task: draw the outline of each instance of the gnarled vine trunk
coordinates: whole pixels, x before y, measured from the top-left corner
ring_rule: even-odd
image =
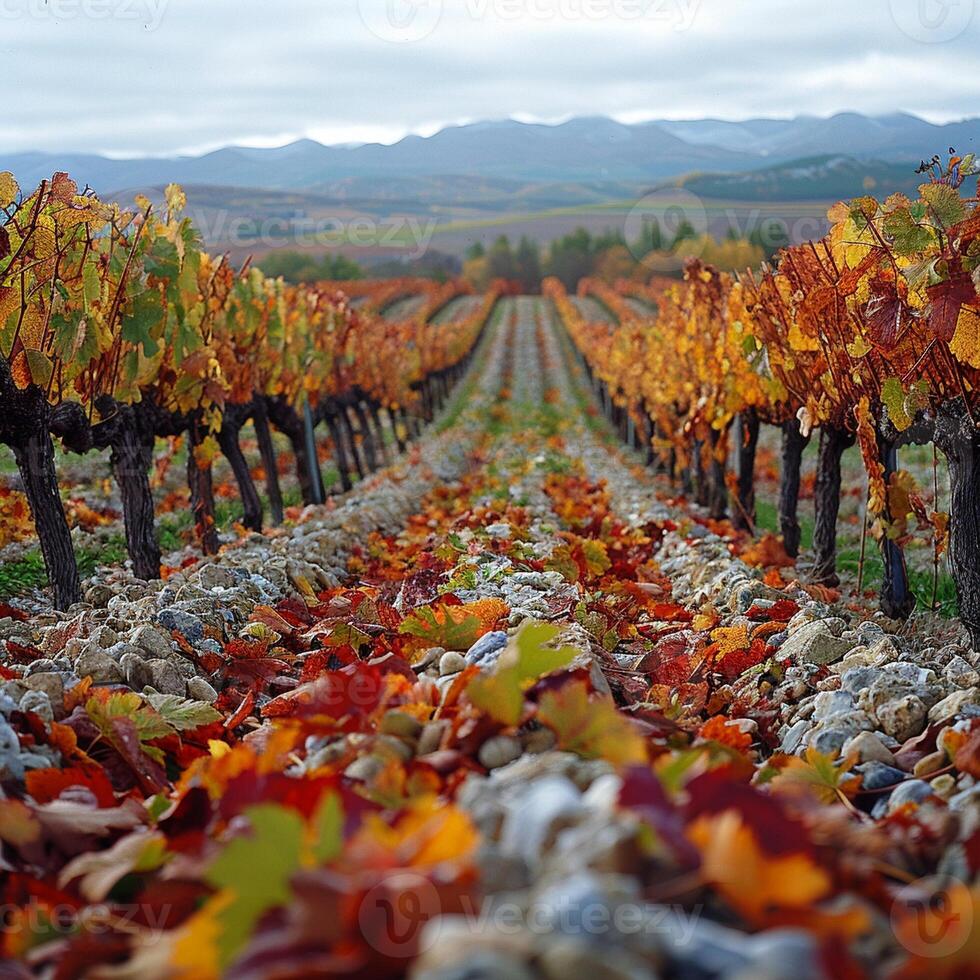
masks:
[[[257,394],[252,405],[252,419],[265,476],[266,489],[269,502],[272,525],[279,526],[283,519],[283,502],[278,471],[278,463],[271,433],[266,398]]]
[[[318,463],[315,459],[311,459],[308,449],[303,419],[293,406],[288,403],[284,397],[280,396],[275,398],[265,398],[265,403],[269,418],[278,430],[286,436],[290,443],[296,465],[296,475],[304,505],[311,505],[317,502],[314,480],[319,484],[321,501],[325,495]]]
[[[342,412],[328,407],[323,414],[333,444],[335,459],[341,482],[342,491],[346,492],[352,489],[352,466],[347,446],[347,436],[341,421]]]
[[[726,461],[724,456],[720,455],[720,445],[725,437],[720,433],[712,429],[709,436],[710,446],[708,505],[709,515],[712,519],[719,520],[723,519],[727,516],[728,496],[726,481]]]
[[[781,456],[781,471],[779,501],[779,526],[783,539],[784,548],[789,556],[794,558],[799,555],[801,540],[801,528],[798,518],[798,506],[801,476],[802,455],[809,441],[809,436],[803,436],[798,419],[791,419],[782,424]]]
[[[239,489],[240,498],[243,506],[243,525],[251,530],[261,531],[263,520],[263,507],[251,475],[250,467],[242,451],[239,438],[241,429],[252,412],[251,402],[243,404],[229,404],[224,407],[221,427],[217,435],[217,439],[223,453],[229,461]]]
[[[841,458],[845,450],[854,444],[855,436],[840,427],[825,426],[820,429],[820,441],[815,490],[814,562],[812,577],[814,582],[832,586],[840,584],[836,571],[837,539],[837,524],[840,502],[841,472]]]
[[[935,442],[947,458],[950,481],[950,524],[949,565],[956,588],[960,619],[969,632],[974,649],[980,650],[980,433],[959,402],[944,405],[937,416]]]
[[[156,535],[154,503],[148,475],[153,460],[154,430],[149,407],[143,403],[132,405],[120,404],[107,395],[97,400],[96,407],[103,421],[92,428],[95,445],[101,448],[110,448],[110,463],[122,500],[127,548],[136,577],[147,580],[160,577],[161,553]]]
[[[903,549],[897,542],[889,538],[886,533],[880,540],[884,572],[880,600],[881,609],[890,619],[906,619],[915,608],[916,600],[909,586],[908,573]],[[879,440],[886,487],[890,478],[898,469],[897,445]],[[893,516],[888,507],[886,495],[885,521],[892,522]]]
[[[34,384],[22,390],[15,385],[6,360],[0,356],[0,441],[9,446],[13,451],[33,518],[56,608],[65,609],[81,599],[81,585],[70,532],[60,496],[54,460],[54,449],[50,431],[52,411],[43,391]]]
[[[196,530],[202,551],[209,556],[218,552],[218,538],[215,520],[215,512],[213,490],[212,469],[210,464],[203,466],[199,465],[195,451],[203,442],[208,433],[199,414],[195,414],[189,421],[188,429],[187,478],[190,494],[191,509],[194,516]]]

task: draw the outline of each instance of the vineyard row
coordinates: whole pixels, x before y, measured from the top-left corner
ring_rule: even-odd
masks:
[[[980,646],[980,214],[977,197],[962,192],[965,181],[977,173],[972,157],[952,158],[947,167],[934,166],[916,201],[896,194],[881,202],[867,196],[833,208],[827,237],[783,250],[774,266],[735,277],[691,259],[682,282],[657,279],[647,284],[582,281],[578,291],[609,311],[608,322],[588,317],[555,279],[545,284],[609,412],[635,444],[646,447],[719,519],[732,507],[733,523],[751,531],[755,526],[755,457],[761,424],[779,426],[782,442],[778,521],[787,553],[798,555],[801,533],[797,513],[802,455],[815,429],[820,435],[815,489],[814,579],[836,585],[837,522],[841,491],[841,456],[857,441],[868,476],[867,515],[883,557],[882,609],[891,617],[906,617],[913,608],[903,547],[916,531],[930,535],[937,560],[948,550],[961,616],[976,646]],[[911,475],[897,467],[899,447],[932,443],[946,457],[950,480],[949,514],[928,508]],[[736,464],[732,474],[726,469],[733,432]]]
[[[241,428],[250,420],[256,432],[273,524],[283,519],[272,426],[289,439],[304,504],[324,501],[314,432],[321,423],[328,431],[342,487],[382,463],[388,452],[381,414],[400,449],[433,415],[464,368],[500,292],[496,286],[457,316],[436,316],[469,287],[408,279],[358,285],[342,294],[335,283],[290,286],[248,265],[236,270],[225,257],[209,255],[191,221],[181,214],[187,202],[178,186],[168,186],[161,211],[139,198],[134,212],[103,202],[61,173],[24,195],[10,173],[0,174],[0,441],[13,450],[58,608],[66,608],[80,599],[80,578],[58,486],[54,439],[76,454],[107,449],[123,505],[127,547],[138,578],[157,578],[161,568],[149,474],[156,437],[187,437],[187,477],[199,543],[206,554],[218,549],[211,467],[219,452],[228,459],[240,492],[246,528],[262,529],[263,507],[240,443]],[[409,317],[398,319],[381,315],[399,299],[416,293],[423,299]]]

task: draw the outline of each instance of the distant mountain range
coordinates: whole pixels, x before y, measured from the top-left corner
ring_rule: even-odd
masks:
[[[577,118],[554,126],[506,120],[446,128],[430,137],[409,136],[392,145],[327,146],[305,139],[273,150],[231,146],[197,157],[114,159],[92,154],[31,152],[8,154],[0,160],[0,167],[11,170],[25,188],[61,169],[107,196],[175,181],[184,184],[325,194],[333,197],[406,198],[435,178],[459,199],[480,190],[480,181],[589,184],[654,183],[696,172],[717,175],[763,171],[808,158],[847,158],[890,165],[912,175],[916,163],[953,147],[961,154],[976,149],[980,135],[980,118],[936,126],[908,113],[873,117],[843,112],[828,119],[802,116],[787,120],[753,119],[737,122],[718,120],[657,121],[628,125],[602,117]],[[805,173],[796,191],[806,191]]]

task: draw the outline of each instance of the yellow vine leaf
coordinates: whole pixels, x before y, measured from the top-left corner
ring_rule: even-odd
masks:
[[[19,191],[19,187],[12,173],[8,171],[0,172],[0,207],[6,208],[15,201]]]
[[[950,351],[962,362],[972,367],[980,369],[980,311],[969,307],[964,307],[959,311],[955,332],[950,344]]]

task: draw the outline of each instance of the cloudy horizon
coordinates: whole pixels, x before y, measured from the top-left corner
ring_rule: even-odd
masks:
[[[843,110],[882,115],[905,110],[937,123],[970,117],[980,110],[980,74],[974,70],[980,23],[975,0],[828,0],[817,7],[787,0],[756,0],[748,11],[726,0],[443,0],[279,0],[275,7],[247,0],[0,0],[7,78],[30,80],[12,91],[0,137],[0,151],[94,152],[120,157],[198,154],[224,145],[279,146],[305,137],[329,144],[396,141],[409,133],[428,135],[447,126],[505,118],[553,123],[575,116],[604,115],[629,123],[655,119],[827,116]],[[80,73],[78,55],[95,68]]]

